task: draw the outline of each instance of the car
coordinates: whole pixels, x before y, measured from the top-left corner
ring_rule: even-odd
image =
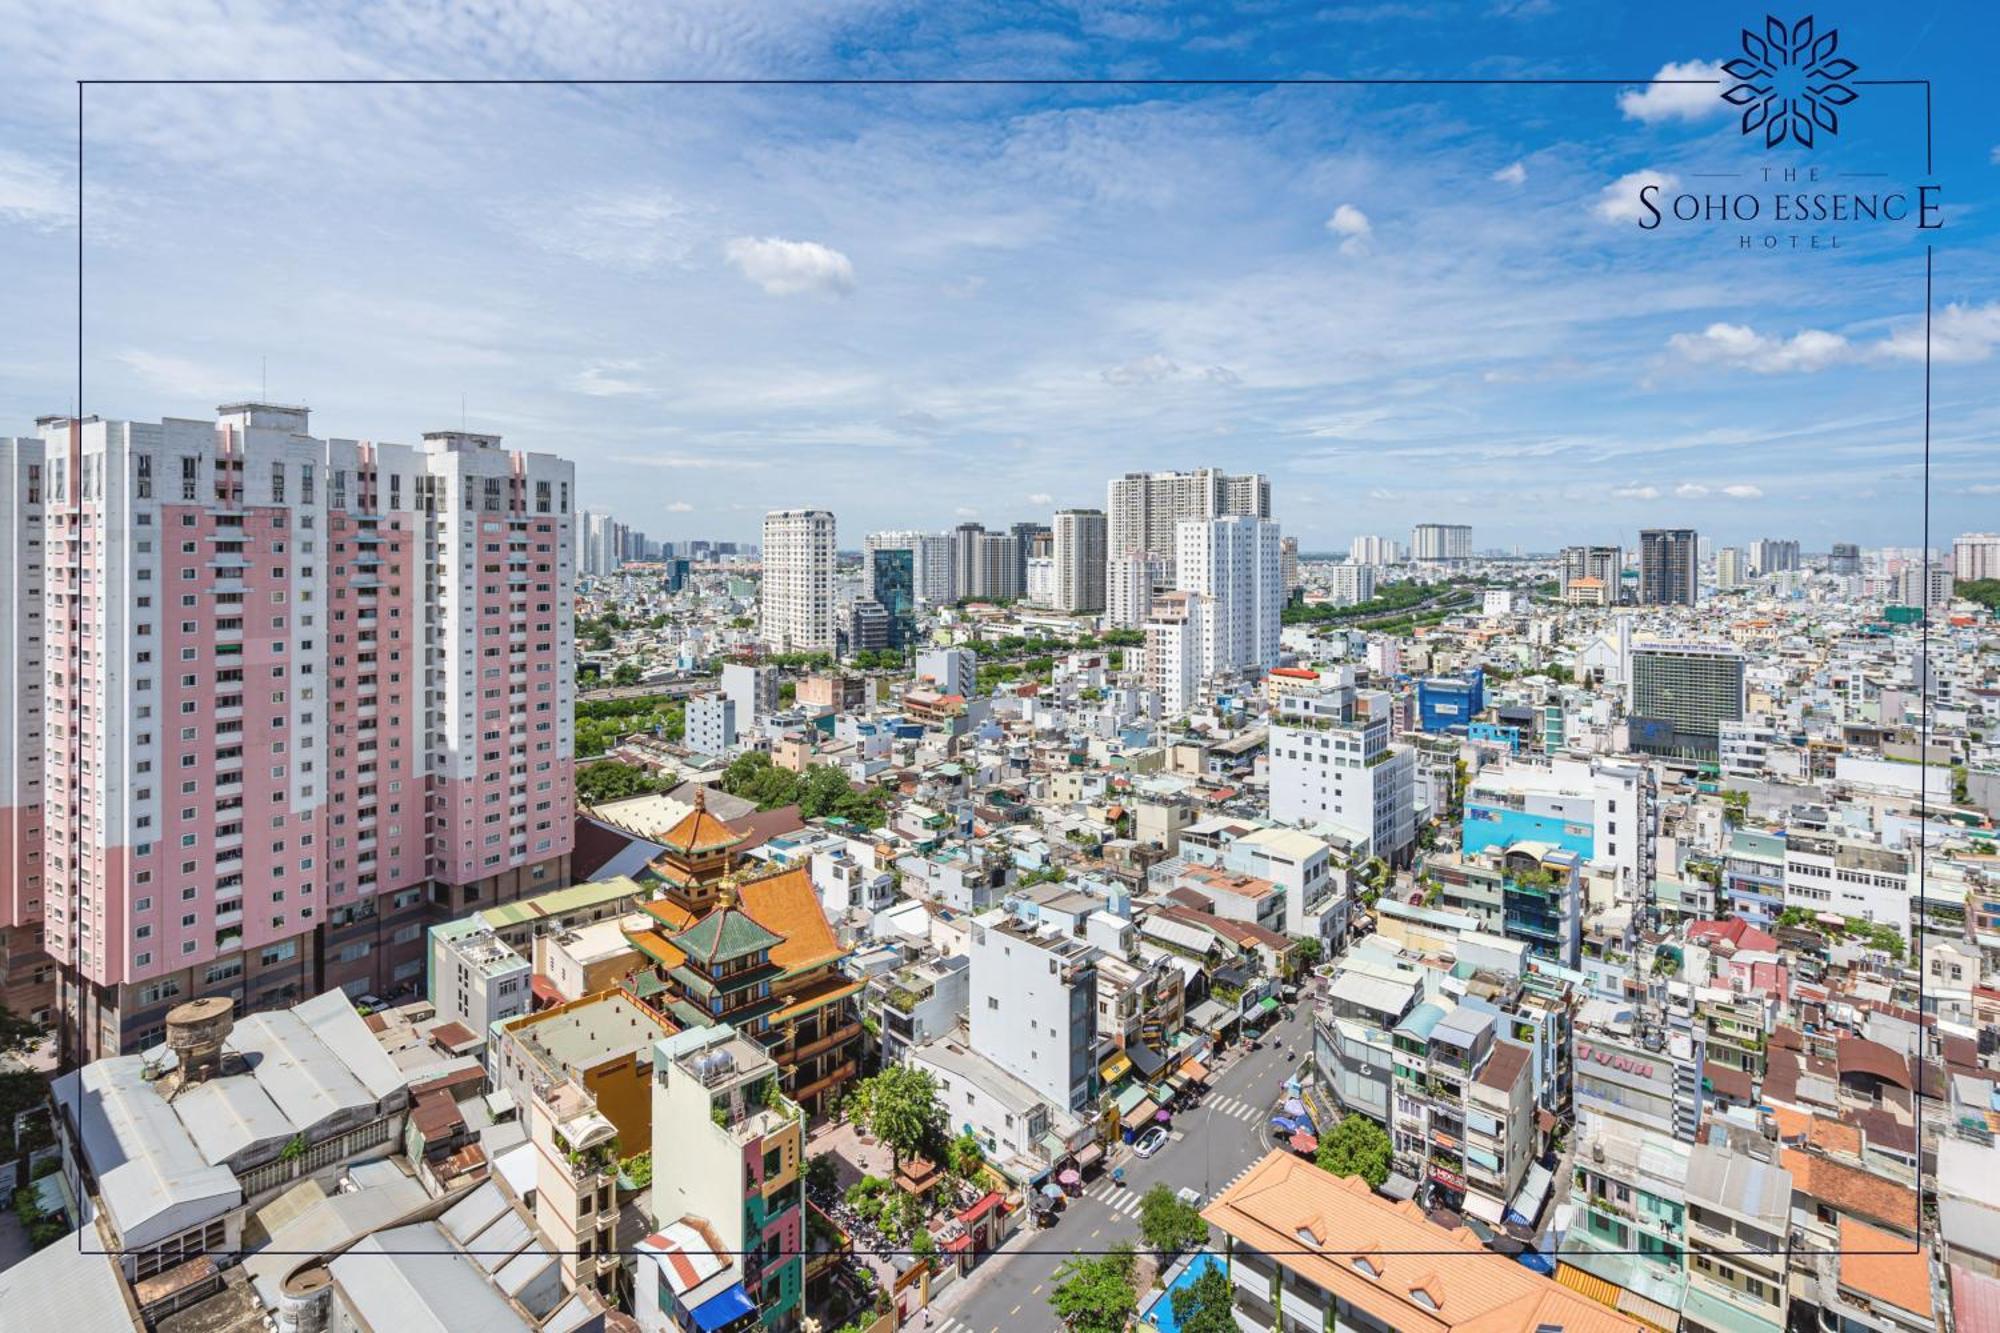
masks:
[[[1134,1153],[1143,1159],[1155,1154],[1168,1142],[1169,1134],[1164,1126],[1154,1125],[1139,1135],[1133,1145]]]
[[[364,994],[353,1002],[357,1006],[366,1008],[371,1011],[378,1010],[384,1008],[386,1002],[380,997],[373,994]]]

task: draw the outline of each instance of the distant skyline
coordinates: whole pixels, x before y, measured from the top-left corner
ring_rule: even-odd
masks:
[[[1274,517],[1310,552],[1429,521],[1471,523],[1479,548],[1633,541],[1642,526],[1693,526],[1722,546],[1765,536],[1903,546],[1919,544],[1924,236],[1908,228],[1844,227],[1834,252],[1742,253],[1724,228],[1640,229],[1636,188],[1815,162],[1854,189],[1944,185],[1936,265],[1932,545],[1995,526],[2000,319],[1993,209],[2000,145],[1979,97],[2000,21],[1983,12],[1816,8],[1870,77],[1935,79],[1936,172],[1923,175],[1921,104],[1894,88],[1865,87],[1830,144],[1767,154],[1708,85],[1501,88],[95,87],[89,91],[85,408],[111,417],[207,416],[218,402],[262,395],[311,406],[315,433],[399,441],[460,424],[577,461],[580,507],[604,507],[655,538],[753,541],[765,509],[811,504],[836,511],[844,548],[872,529],[1006,523],[1104,502],[1104,481],[1121,471],[1210,465],[1272,476]],[[1763,10],[1716,3],[1658,15],[1629,6],[1266,5],[1247,18],[1135,3],[1040,9],[1027,27],[1009,6],[691,6],[670,16],[635,2],[572,12],[501,1],[476,22],[420,6],[341,10],[252,3],[227,25],[196,1],[81,5],[58,17],[0,0],[16,34],[0,159],[0,238],[15,315],[0,333],[0,434],[72,406],[75,76],[911,77],[1705,77]]]

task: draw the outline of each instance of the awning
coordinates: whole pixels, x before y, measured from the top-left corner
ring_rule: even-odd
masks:
[[[1209,1072],[1207,1068],[1200,1060],[1190,1058],[1180,1066],[1179,1073],[1194,1082],[1202,1082],[1206,1080]]]
[[[1556,1281],[1599,1304],[1615,1310],[1622,1289],[1616,1284],[1568,1263],[1558,1263]]]
[[[1165,1065],[1165,1061],[1159,1053],[1143,1042],[1139,1042],[1128,1046],[1124,1053],[1141,1077],[1149,1081],[1153,1079]]]
[[[1275,997],[1267,996],[1257,1005],[1257,1011],[1262,1015],[1267,1016],[1277,1011],[1279,1007],[1279,1002]]]
[[[1526,1225],[1533,1226],[1540,1215],[1551,1187],[1551,1173],[1537,1162],[1530,1165],[1522,1186],[1508,1211]]]
[[[691,1313],[696,1325],[706,1333],[726,1327],[747,1315],[754,1315],[756,1308],[745,1292],[741,1283],[735,1283],[721,1293],[693,1309]]]
[[[1408,1200],[1413,1198],[1417,1187],[1417,1182],[1409,1176],[1391,1171],[1378,1191],[1393,1200]]]
[[[1104,1156],[1104,1149],[1098,1142],[1091,1142],[1075,1154],[1075,1159],[1079,1168],[1088,1168],[1101,1162]]]
[[[1501,1202],[1486,1195],[1468,1190],[1464,1198],[1463,1211],[1493,1226],[1502,1225],[1505,1209]]]
[[[1100,1076],[1108,1084],[1124,1077],[1132,1068],[1132,1061],[1121,1051],[1104,1062],[1100,1069]]]
[[[1203,1001],[1187,1013],[1186,1019],[1189,1026],[1197,1030],[1207,1032],[1219,1031],[1228,1027],[1236,1021],[1237,1015],[1219,1000],[1209,999]]]
[[[1144,1099],[1122,1117],[1122,1125],[1128,1129],[1137,1129],[1151,1122],[1153,1116],[1158,1109],[1152,1099]]]

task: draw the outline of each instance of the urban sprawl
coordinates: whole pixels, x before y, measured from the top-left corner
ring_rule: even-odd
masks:
[[[659,540],[579,503],[576,463],[458,430],[400,445],[313,436],[306,409],[245,402],[203,420],[50,419],[1,445],[0,795],[0,1167],[13,1207],[0,1251],[0,1328],[206,1333],[437,1329],[989,1333],[1393,1330],[1942,1333],[2000,1328],[2000,857],[2000,534],[1963,533],[1934,550],[1647,528],[1608,544],[1491,551],[1450,522],[1301,551],[1268,478],[1213,469],[1109,477],[1103,504],[992,526],[854,533],[821,507],[771,510],[754,542]]]

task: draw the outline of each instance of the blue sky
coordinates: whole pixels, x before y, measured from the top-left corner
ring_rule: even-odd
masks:
[[[1212,464],[1271,473],[1278,516],[1310,551],[1427,520],[1472,522],[1479,547],[1631,540],[1641,525],[1691,524],[1727,543],[1764,535],[1914,545],[1921,499],[1923,241],[1937,245],[1933,540],[2000,524],[2000,291],[1992,206],[2000,176],[2000,128],[1982,93],[2000,24],[1991,6],[1819,5],[1861,78],[1934,79],[1935,170],[1925,175],[1920,90],[1861,86],[1834,139],[1772,151],[1743,135],[1716,87],[1201,88],[1097,87],[91,88],[85,406],[115,417],[203,416],[220,400],[259,393],[311,405],[317,433],[404,441],[460,422],[577,459],[582,497],[661,537],[750,537],[764,508],[812,503],[837,511],[845,546],[873,527],[1009,522],[1103,499],[1103,479],[1126,469]],[[486,3],[75,5],[65,14],[0,0],[10,95],[0,113],[0,265],[13,315],[0,328],[0,430],[23,432],[73,398],[74,83],[88,77],[1577,77],[1710,76],[1764,6],[1583,4],[1578,0],[1236,6],[798,4]],[[1925,235],[1907,224],[1638,226],[1637,188],[1758,190],[1765,166],[1818,167],[1821,191],[1943,189],[1944,229]],[[1817,232],[1838,249],[1741,252],[1738,236]]]

